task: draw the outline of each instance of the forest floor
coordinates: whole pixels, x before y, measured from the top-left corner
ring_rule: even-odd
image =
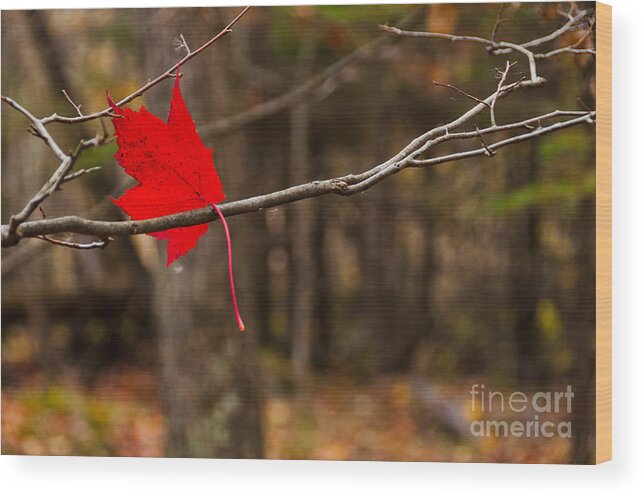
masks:
[[[265,457],[275,459],[327,459],[342,460],[475,461],[526,463],[563,463],[568,458],[570,443],[561,438],[533,440],[491,437],[475,439],[467,433],[471,417],[468,398],[459,385],[432,387],[431,408],[412,379],[405,376],[387,376],[365,385],[343,380],[318,378],[305,395],[286,394],[282,392],[266,393],[264,423]],[[22,378],[18,384],[2,387],[2,454],[40,455],[136,456],[162,457],[164,453],[165,424],[158,396],[158,385],[153,374],[130,369],[120,369],[103,375],[90,387],[84,387],[81,380],[71,372],[62,375],[55,384],[44,381],[40,375]]]

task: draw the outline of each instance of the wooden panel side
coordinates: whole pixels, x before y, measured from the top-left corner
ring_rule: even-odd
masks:
[[[612,275],[612,238],[611,218],[612,212],[612,82],[612,17],[611,6],[600,3],[596,3],[597,17],[596,23],[597,43],[596,93],[597,98],[596,149],[596,463],[601,463],[612,459]]]

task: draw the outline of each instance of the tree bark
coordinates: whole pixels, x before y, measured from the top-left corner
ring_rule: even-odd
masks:
[[[313,243],[313,233],[314,205],[310,202],[301,202],[292,206],[289,211],[290,243],[290,289],[291,293],[290,302],[291,308],[290,313],[291,357],[294,375],[299,392],[305,391],[310,378],[313,335],[313,324],[315,277],[315,265]],[[290,113],[290,167],[293,182],[298,183],[310,180],[311,170],[310,143],[310,104],[302,100]],[[311,77],[314,53],[314,40],[309,36],[300,43],[295,80],[295,86]]]
[[[255,339],[253,298],[249,279],[241,270],[237,278],[241,311],[249,330],[242,333],[235,328],[227,280],[226,253],[223,232],[219,224],[213,224],[208,233],[199,242],[198,253],[184,257],[169,268],[159,265],[153,273],[153,308],[158,335],[161,393],[167,421],[166,455],[172,457],[257,458],[263,457],[262,424],[262,404],[258,382],[259,375]],[[237,97],[232,76],[214,70],[232,63],[228,46],[214,46],[209,53],[215,63],[194,66],[182,84],[195,120],[205,111],[211,116],[226,112],[225,106]],[[226,187],[238,189],[250,173],[242,166],[245,162],[243,136],[236,139],[229,139],[216,150],[215,162],[225,183],[224,172],[234,170],[234,182],[228,181]],[[144,46],[148,50],[146,61],[153,67],[161,67],[169,61],[158,60],[160,52],[170,56],[175,54],[158,50],[159,43],[173,37],[152,23],[141,23],[149,27]],[[230,225],[237,261],[251,256],[251,236],[239,221]],[[157,115],[163,115],[162,108],[168,108],[164,93],[159,93],[159,100],[151,102]],[[230,11],[223,9],[212,21],[213,29],[226,19]],[[191,15],[198,15],[193,9],[182,20],[189,25]]]

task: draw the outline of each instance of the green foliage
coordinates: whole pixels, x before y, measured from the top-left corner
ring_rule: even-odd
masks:
[[[561,338],[563,327],[559,313],[554,303],[550,300],[544,300],[539,303],[537,309],[537,317],[538,325],[544,337],[551,342],[555,341]]]
[[[24,418],[30,420],[20,425],[16,433],[19,439],[24,440],[33,439],[33,443],[47,445],[49,450],[61,454],[83,453],[90,455],[109,455],[113,453],[108,441],[109,425],[111,421],[109,403],[87,398],[70,389],[54,384],[38,392],[16,394],[15,399],[21,402],[21,407],[30,414]],[[63,442],[62,434],[70,433]]]
[[[298,41],[294,35],[295,31],[290,27],[293,22],[292,13],[292,9],[287,7],[279,7],[273,9],[270,19],[270,28],[269,35],[275,54],[280,56],[293,57],[297,53],[298,47]]]
[[[291,7],[275,7],[271,9],[270,24],[270,36],[275,52],[283,57],[294,57],[300,48],[302,36],[328,36],[325,45],[334,45],[332,40],[334,31],[349,47],[366,42],[379,34],[377,28],[378,24],[394,23],[409,13],[409,6],[403,5],[369,5],[359,6],[323,5],[311,7],[309,11],[304,14]],[[315,29],[308,29],[308,25],[315,25]]]
[[[403,5],[387,4],[389,5],[365,5],[361,6],[323,5],[317,6],[316,10],[323,16],[334,22],[339,22],[354,23],[361,22],[376,25],[394,21],[405,15],[409,12],[409,6]]]
[[[554,133],[547,136],[539,145],[539,158],[544,163],[548,163],[554,161],[562,160],[566,154],[572,154],[576,157],[581,157],[586,155],[593,150],[593,141],[588,139],[588,135],[585,129],[577,128],[571,128],[562,133]]]
[[[564,323],[561,315],[554,302],[548,299],[544,299],[539,302],[537,307],[536,317],[538,325],[542,338],[542,342],[550,358],[552,369],[559,373],[563,373],[570,367],[572,357],[566,340]]]
[[[486,203],[487,208],[495,215],[504,215],[513,213],[520,210],[534,206],[558,205],[562,204],[569,207],[575,206],[579,200],[595,193],[596,185],[594,173],[576,180],[562,179],[536,182],[506,193],[500,193],[492,196]]]
[[[115,141],[108,144],[100,147],[90,148],[83,152],[75,163],[74,170],[86,169],[101,165],[112,163],[112,159],[117,149]]]

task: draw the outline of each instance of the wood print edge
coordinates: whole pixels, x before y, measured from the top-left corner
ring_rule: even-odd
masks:
[[[611,217],[612,213],[612,144],[611,140],[612,126],[612,15],[611,6],[596,2],[597,28],[596,100],[597,108],[596,137],[596,420],[596,444],[595,463],[600,463],[611,460],[612,456],[612,294],[612,239]]]

